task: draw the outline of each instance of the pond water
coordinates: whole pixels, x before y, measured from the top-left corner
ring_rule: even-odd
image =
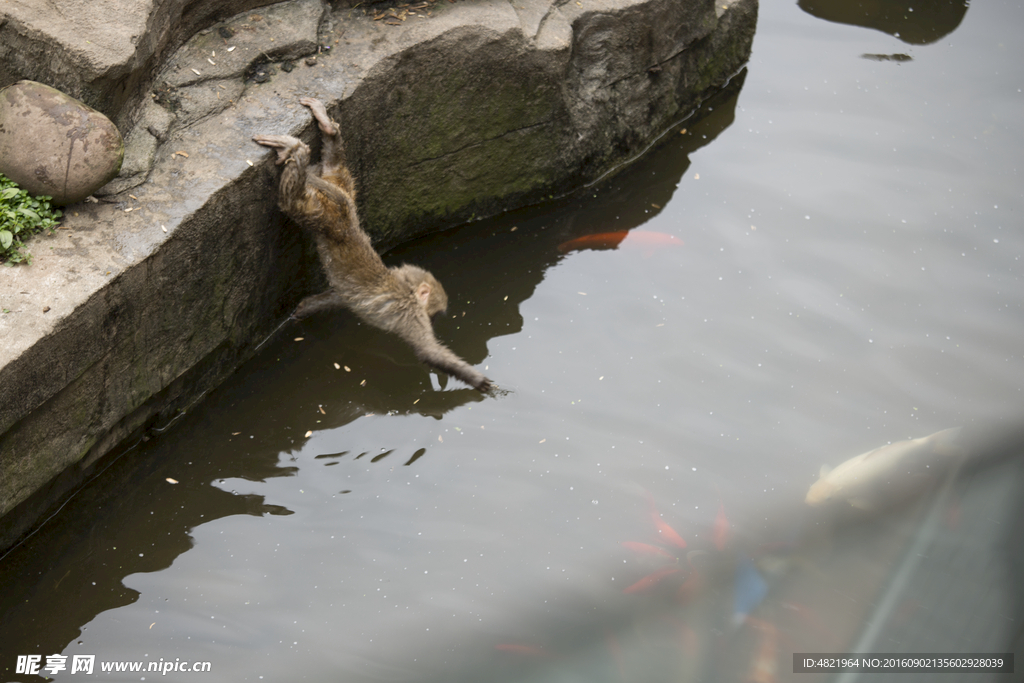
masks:
[[[804,513],[804,497],[823,464],[833,465],[878,446],[947,429],[1016,423],[1024,412],[1024,249],[1021,162],[1024,146],[1023,7],[1020,3],[880,2],[763,3],[749,67],[695,119],[683,121],[633,166],[579,194],[404,245],[386,259],[424,264],[445,284],[452,304],[437,334],[508,392],[493,399],[426,372],[400,342],[361,326],[345,312],[285,325],[235,377],[166,431],[120,458],[0,564],[0,669],[4,680],[39,680],[13,672],[17,656],[65,654],[69,668],[50,677],[70,681],[71,655],[96,654],[96,680],[159,680],[160,673],[99,673],[99,662],[210,662],[209,673],[169,673],[165,680],[242,681],[348,680],[789,680],[791,652],[848,652],[885,577],[927,512],[917,507],[879,531],[860,525],[818,553],[800,550],[798,537],[817,522]],[[799,601],[782,597],[794,568],[843,582]]]

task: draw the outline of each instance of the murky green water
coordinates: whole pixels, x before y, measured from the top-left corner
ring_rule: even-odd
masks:
[[[388,255],[427,266],[444,282],[452,303],[438,335],[511,393],[493,400],[427,373],[402,344],[339,314],[287,325],[251,363],[170,429],[119,460],[0,565],[0,667],[4,680],[38,680],[13,673],[17,655],[96,654],[96,680],[492,680],[520,674],[538,680],[754,680],[758,657],[770,653],[785,681],[794,650],[843,651],[874,602],[866,597],[907,543],[917,522],[851,532],[848,553],[837,542],[816,565],[818,573],[850,571],[863,580],[838,604],[835,589],[801,603],[776,598],[775,617],[733,624],[732,568],[716,583],[717,562],[743,567],[750,552],[773,591],[786,591],[792,555],[772,574],[770,548],[787,547],[807,523],[798,511],[820,468],[878,446],[950,427],[1011,423],[1024,413],[1024,348],[1022,198],[1024,6],[998,2],[917,7],[896,2],[861,6],[763,3],[750,68],[699,122],[685,122],[631,169],[575,197],[431,237]],[[100,662],[211,662],[210,673],[100,673]],[[686,541],[687,551],[668,544],[652,523],[652,509]],[[635,617],[665,601],[686,603],[687,613]],[[650,543],[677,558],[645,557],[622,542]],[[684,579],[695,565],[710,580],[691,595]],[[679,569],[631,592],[624,589],[662,570]]]

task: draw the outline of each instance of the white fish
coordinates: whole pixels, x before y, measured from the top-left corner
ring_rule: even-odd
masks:
[[[810,487],[805,499],[806,504],[818,507],[833,501],[845,500],[852,506],[865,510],[872,510],[904,499],[926,486],[936,483],[944,468],[966,451],[955,443],[961,428],[951,428],[924,437],[888,444],[847,460],[831,470],[823,466],[819,480]]]

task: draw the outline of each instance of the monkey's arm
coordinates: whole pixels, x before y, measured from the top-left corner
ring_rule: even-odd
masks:
[[[467,363],[438,341],[432,337],[428,340],[419,340],[405,339],[412,346],[418,360],[431,367],[442,371],[453,376],[480,391],[485,392],[491,389],[492,385],[490,380],[475,368]]]
[[[288,215],[297,220],[308,217],[315,217],[322,213],[322,208],[312,187],[307,187],[307,181],[310,151],[307,145],[293,136],[281,135],[257,135],[252,138],[257,144],[277,150],[276,165],[283,165],[280,181],[278,203]]]

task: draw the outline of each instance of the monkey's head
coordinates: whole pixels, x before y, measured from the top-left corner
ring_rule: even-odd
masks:
[[[423,307],[427,314],[432,319],[437,315],[446,311],[447,307],[447,296],[440,282],[429,272],[417,266],[405,264],[391,269],[398,279],[409,286],[419,305]]]

